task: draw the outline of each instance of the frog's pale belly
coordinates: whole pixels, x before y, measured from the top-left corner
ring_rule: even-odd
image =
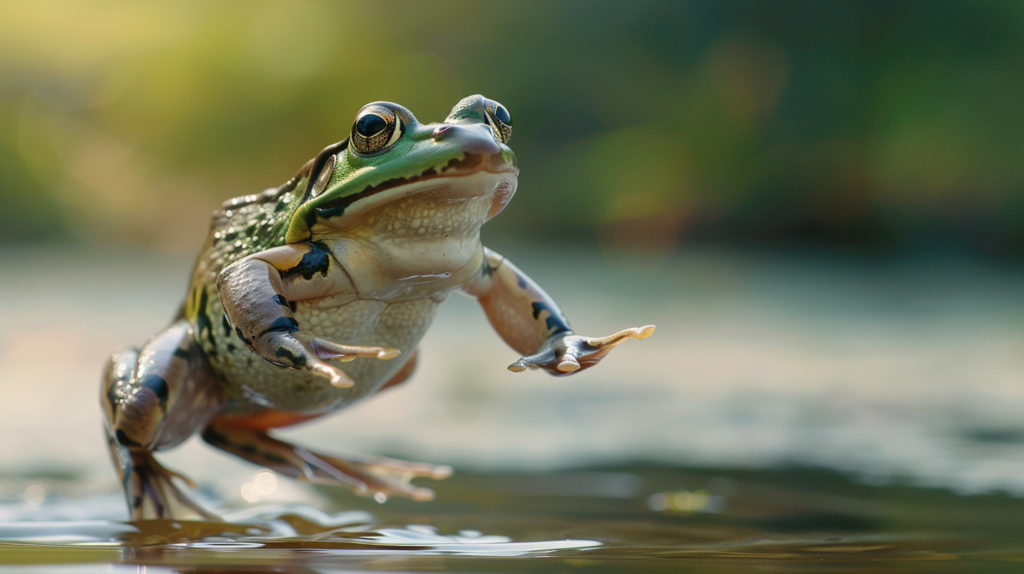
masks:
[[[336,308],[320,309],[297,303],[295,317],[305,334],[330,341],[349,345],[394,347],[403,353],[397,358],[388,361],[362,357],[344,363],[332,360],[356,383],[352,388],[336,388],[327,379],[305,371],[300,371],[271,364],[240,344],[233,351],[214,363],[222,378],[232,404],[228,410],[238,413],[266,408],[294,412],[310,413],[327,412],[343,407],[376,391],[395,375],[409,358],[432,321],[439,303],[434,297],[412,301],[390,302],[375,300],[357,300]]]

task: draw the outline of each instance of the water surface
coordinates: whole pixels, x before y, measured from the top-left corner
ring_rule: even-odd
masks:
[[[230,523],[154,521],[136,523],[81,518],[117,505],[116,494],[73,497],[72,477],[33,477],[54,493],[39,505],[9,502],[0,509],[0,560],[9,565],[47,565],[47,571],[107,572],[109,563],[150,567],[147,572],[177,571],[328,572],[343,570],[419,571],[424,570],[566,572],[583,567],[594,570],[718,572],[768,567],[774,572],[818,570],[847,571],[950,572],[1017,571],[1024,556],[1024,501],[1004,495],[959,496],[943,489],[858,484],[834,472],[803,468],[768,470],[693,469],[637,465],[541,473],[461,473],[437,485],[438,500],[426,504],[394,499],[383,505],[330,488],[320,488],[321,504],[257,505],[232,509],[220,506]]]

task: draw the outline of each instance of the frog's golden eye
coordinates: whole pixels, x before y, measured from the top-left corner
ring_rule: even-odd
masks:
[[[361,110],[353,125],[351,137],[351,144],[357,153],[366,154],[375,154],[388,148],[399,140],[403,131],[401,119],[393,110],[383,106],[373,105]]]
[[[506,108],[499,103],[492,100],[486,100],[485,105],[486,115],[488,123],[496,132],[503,143],[508,143],[511,136],[512,128],[512,120],[510,115]]]

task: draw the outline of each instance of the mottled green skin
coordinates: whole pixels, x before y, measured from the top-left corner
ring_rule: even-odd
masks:
[[[230,372],[240,366],[251,367],[265,361],[249,349],[236,336],[224,313],[217,287],[217,278],[223,268],[247,256],[285,243],[284,238],[293,215],[301,200],[308,179],[301,171],[293,179],[278,188],[268,190],[260,194],[232,199],[224,203],[221,209],[213,214],[209,234],[195,264],[187,298],[181,313],[193,326],[196,339],[219,377],[226,383]],[[241,392],[234,393],[241,399]],[[236,409],[244,406],[239,402]],[[302,171],[309,171],[306,165]],[[284,371],[277,366],[275,370]]]
[[[304,333],[349,345],[392,347],[403,352],[398,359],[383,361],[363,358],[337,365],[357,383],[351,388],[333,387],[327,379],[310,372],[272,364],[244,345],[226,318],[217,287],[218,276],[224,268],[241,259],[278,246],[344,238],[346,233],[333,228],[339,217],[375,201],[372,191],[383,183],[408,180],[440,172],[466,158],[466,150],[453,143],[434,140],[435,125],[421,125],[408,113],[403,137],[385,153],[366,158],[354,153],[342,142],[328,148],[304,166],[294,178],[282,186],[257,195],[229,200],[213,216],[210,233],[197,261],[182,314],[194,327],[195,337],[228,394],[227,414],[270,409],[313,414],[334,410],[376,391],[401,369],[430,325],[437,307],[453,289],[449,288],[410,299],[366,296],[325,307],[321,302],[291,301],[296,320]],[[469,199],[456,205],[447,200],[431,199],[429,193],[391,201],[383,211],[412,222],[422,213],[434,214],[423,222],[448,238],[454,220],[458,227],[452,234],[451,241],[471,242],[482,252],[478,230],[487,219],[492,198]],[[481,124],[479,105],[457,106],[445,123]],[[310,177],[316,178],[318,169],[332,158],[336,161],[331,179],[314,198],[309,187]],[[398,241],[420,242],[437,236],[418,237],[403,228],[388,232]],[[504,145],[498,155],[503,169],[515,169],[515,155]],[[330,206],[357,195],[362,203]]]

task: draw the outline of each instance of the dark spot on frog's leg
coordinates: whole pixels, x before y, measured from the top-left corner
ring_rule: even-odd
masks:
[[[293,354],[288,348],[281,347],[276,351],[275,356],[289,361],[290,365],[301,369],[307,365],[306,358],[300,355]]]
[[[177,347],[173,353],[174,356],[180,358],[187,360],[190,358],[190,354],[188,350],[182,347]]]
[[[208,424],[203,430],[200,435],[203,440],[214,445],[227,443],[228,441],[226,437],[216,431],[217,430]]]
[[[151,480],[145,480],[143,483],[143,488],[147,495],[153,502],[156,508],[155,510],[158,517],[162,517],[165,516],[164,505],[161,501],[161,496],[156,492]]]
[[[258,455],[267,461],[285,465],[289,464],[289,460],[273,452],[261,451],[255,444],[235,442],[216,430],[212,425],[208,425],[201,433],[201,438],[208,443],[219,448],[229,451],[235,450],[252,455]]]
[[[300,330],[297,321],[291,317],[279,317],[266,329],[258,337],[263,337],[269,333],[274,332],[292,333]]]
[[[117,429],[115,434],[117,442],[122,446],[135,447],[140,447],[141,445],[128,437],[126,433],[121,429]]]
[[[251,348],[252,346],[252,340],[245,337],[243,333],[240,328],[236,326],[234,330],[237,337],[247,346]]]
[[[166,405],[169,395],[169,388],[166,380],[162,377],[153,374],[149,374],[142,377],[139,381],[139,385],[152,391],[158,397],[162,409],[166,409]]]
[[[546,304],[538,301],[532,303],[533,313],[534,319],[538,319],[541,311],[547,311],[548,315],[545,320],[546,327],[552,330],[552,335],[563,332],[570,331],[568,324]]]
[[[196,322],[198,332],[198,336],[201,340],[205,330],[209,336],[212,330],[212,323],[207,313],[208,295],[207,291],[204,288],[201,293],[197,309]]]
[[[311,249],[304,255],[299,263],[294,267],[284,272],[285,276],[298,274],[307,280],[311,280],[315,274],[319,273],[326,277],[328,273],[330,260],[332,253],[327,245],[322,242],[316,241],[310,243]]]
[[[281,456],[274,453],[263,451],[262,455],[265,459],[272,462],[276,462],[280,464],[289,464],[289,462],[286,458]]]
[[[283,295],[279,294],[275,294],[272,298],[272,300],[281,306],[286,307],[290,307],[289,302]]]
[[[481,270],[482,276],[489,277],[493,275],[495,271],[495,269],[485,257],[482,263]]]

